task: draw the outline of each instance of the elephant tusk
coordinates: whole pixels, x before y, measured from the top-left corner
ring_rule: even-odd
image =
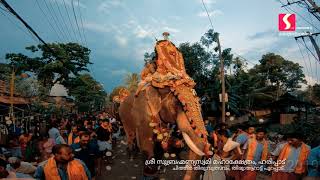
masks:
[[[183,137],[185,141],[191,150],[195,153],[200,156],[204,156],[206,154],[198,148],[187,134],[188,133],[182,132]]]

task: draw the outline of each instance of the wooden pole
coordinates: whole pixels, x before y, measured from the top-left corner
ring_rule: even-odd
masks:
[[[221,47],[219,37],[219,33],[217,36],[217,41],[219,53],[220,65],[221,84],[222,86],[222,96],[221,94],[222,101],[221,99],[222,103],[222,111],[221,122],[225,123],[225,113],[226,115],[225,110],[225,85],[224,68],[224,60],[222,56],[221,49]]]
[[[14,89],[15,74],[15,70],[13,65],[12,68],[11,78],[10,87],[10,108],[9,113],[10,121],[11,119],[14,126],[14,133],[15,131],[15,123],[14,110],[13,105]]]

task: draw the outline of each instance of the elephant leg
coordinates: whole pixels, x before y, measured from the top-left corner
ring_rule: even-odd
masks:
[[[149,125],[148,121],[144,121],[143,120],[144,124],[140,124],[137,130],[137,140],[139,143],[140,149],[145,156],[145,159],[143,160],[149,160],[153,158],[154,158],[154,148],[153,135],[153,131],[151,127],[149,127]],[[155,177],[155,176],[157,172],[157,166],[155,165],[145,165],[144,168],[143,173],[145,177]],[[143,162],[144,164],[146,163],[144,162]]]
[[[135,140],[136,136],[134,130],[133,132],[132,128],[128,127],[128,125],[127,124],[123,124],[123,127],[127,138],[128,148],[129,154],[131,154],[133,152],[135,144]]]
[[[200,173],[200,171],[192,170],[187,170],[185,175],[183,179],[184,180],[195,180],[199,179]],[[191,150],[189,150],[188,155],[188,160],[201,160],[201,156],[198,155]],[[188,166],[192,166],[191,164]]]
[[[139,143],[139,147],[142,152],[146,153],[147,157],[145,158],[149,159],[153,157],[154,155],[153,149],[154,145],[153,138],[152,140],[153,134],[153,132],[151,127],[149,127],[149,124],[141,124],[137,130],[137,140]]]

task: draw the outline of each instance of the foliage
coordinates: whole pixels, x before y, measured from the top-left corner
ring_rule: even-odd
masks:
[[[31,77],[26,79],[24,78],[17,78],[15,81],[15,94],[18,94],[23,97],[34,97],[39,95],[39,90],[40,86],[36,78],[35,77]]]
[[[0,63],[0,80],[7,80],[11,73],[11,69],[10,65],[6,64]]]
[[[290,124],[284,125],[277,125],[269,126],[268,129],[269,132],[276,132],[280,134],[299,133],[301,134],[301,138],[302,136],[307,144],[311,144],[316,138],[320,136],[320,129],[314,127],[317,127],[317,122],[307,121],[301,117],[300,119],[298,119],[294,122]]]
[[[69,80],[65,82],[65,87],[70,90],[69,91],[69,95],[74,97],[75,98],[75,102],[81,112],[85,112],[97,110],[104,105],[105,101],[106,93],[105,93],[102,85],[95,80],[93,78],[90,74],[82,74],[80,75],[79,75],[74,78],[69,78]]]
[[[62,107],[57,108],[54,104],[50,104],[47,106],[44,105],[40,102],[42,101],[33,101],[31,105],[30,110],[35,113],[40,113],[38,114],[44,115],[44,117],[50,118],[51,115],[53,115],[57,117],[62,117],[67,110]]]
[[[318,104],[320,104],[320,84],[315,84],[312,88],[312,100]]]
[[[89,71],[86,67],[90,63],[89,58],[90,50],[87,48],[75,43],[69,43],[65,44],[61,43],[52,43],[47,45],[30,46],[25,48],[32,53],[33,53],[34,57],[30,57],[26,55],[19,53],[10,53],[6,54],[6,59],[10,60],[10,65],[14,66],[16,74],[29,71],[34,73],[37,77],[40,84],[44,86],[53,86],[54,82],[60,81],[63,85],[65,80],[66,82],[70,77],[75,76],[84,71]]]
[[[292,91],[296,89],[301,87],[300,83],[306,83],[305,76],[303,73],[302,67],[297,63],[287,60],[280,56],[273,53],[268,53],[263,55],[261,60],[259,61],[260,63],[250,70],[252,74],[260,78],[262,82],[269,86],[272,86],[276,88],[276,100],[283,94],[289,91]]]
[[[144,55],[144,60],[145,64],[150,63],[148,62],[152,61],[155,56],[155,52],[150,53],[146,52]]]

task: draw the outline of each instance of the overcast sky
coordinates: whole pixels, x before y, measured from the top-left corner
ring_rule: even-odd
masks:
[[[153,51],[155,41],[155,37],[161,39],[162,32],[167,31],[171,33],[171,40],[176,44],[184,42],[197,42],[210,27],[209,21],[202,4],[201,0],[79,0],[73,0],[75,12],[78,20],[79,30],[76,24],[72,8],[72,0],[6,0],[39,34],[46,42],[65,42],[76,41],[88,46],[91,50],[91,60],[94,64],[90,67],[93,76],[104,85],[105,89],[109,92],[116,86],[123,83],[123,76],[129,72],[139,72],[143,66],[143,53]],[[204,0],[211,16],[214,28],[220,33],[222,46],[232,48],[233,52],[239,54],[250,61],[249,67],[258,62],[262,55],[268,52],[273,52],[281,55],[287,59],[297,62],[302,66],[309,82],[313,83],[320,80],[320,71],[317,70],[320,66],[311,55],[309,60],[306,48],[301,45],[303,57],[293,36],[280,36],[278,29],[278,13],[288,13],[285,9],[281,8],[281,2],[274,0]],[[1,32],[0,37],[0,60],[4,59],[6,52],[25,52],[24,47],[37,43],[17,20],[4,11],[0,9]],[[297,27],[313,27],[312,32],[319,32],[316,28],[320,29],[320,23],[302,8],[296,5],[290,7],[298,13],[297,18]],[[308,46],[314,52],[309,40],[305,39]],[[306,30],[297,30],[298,34]],[[319,0],[315,2],[320,5]]]

